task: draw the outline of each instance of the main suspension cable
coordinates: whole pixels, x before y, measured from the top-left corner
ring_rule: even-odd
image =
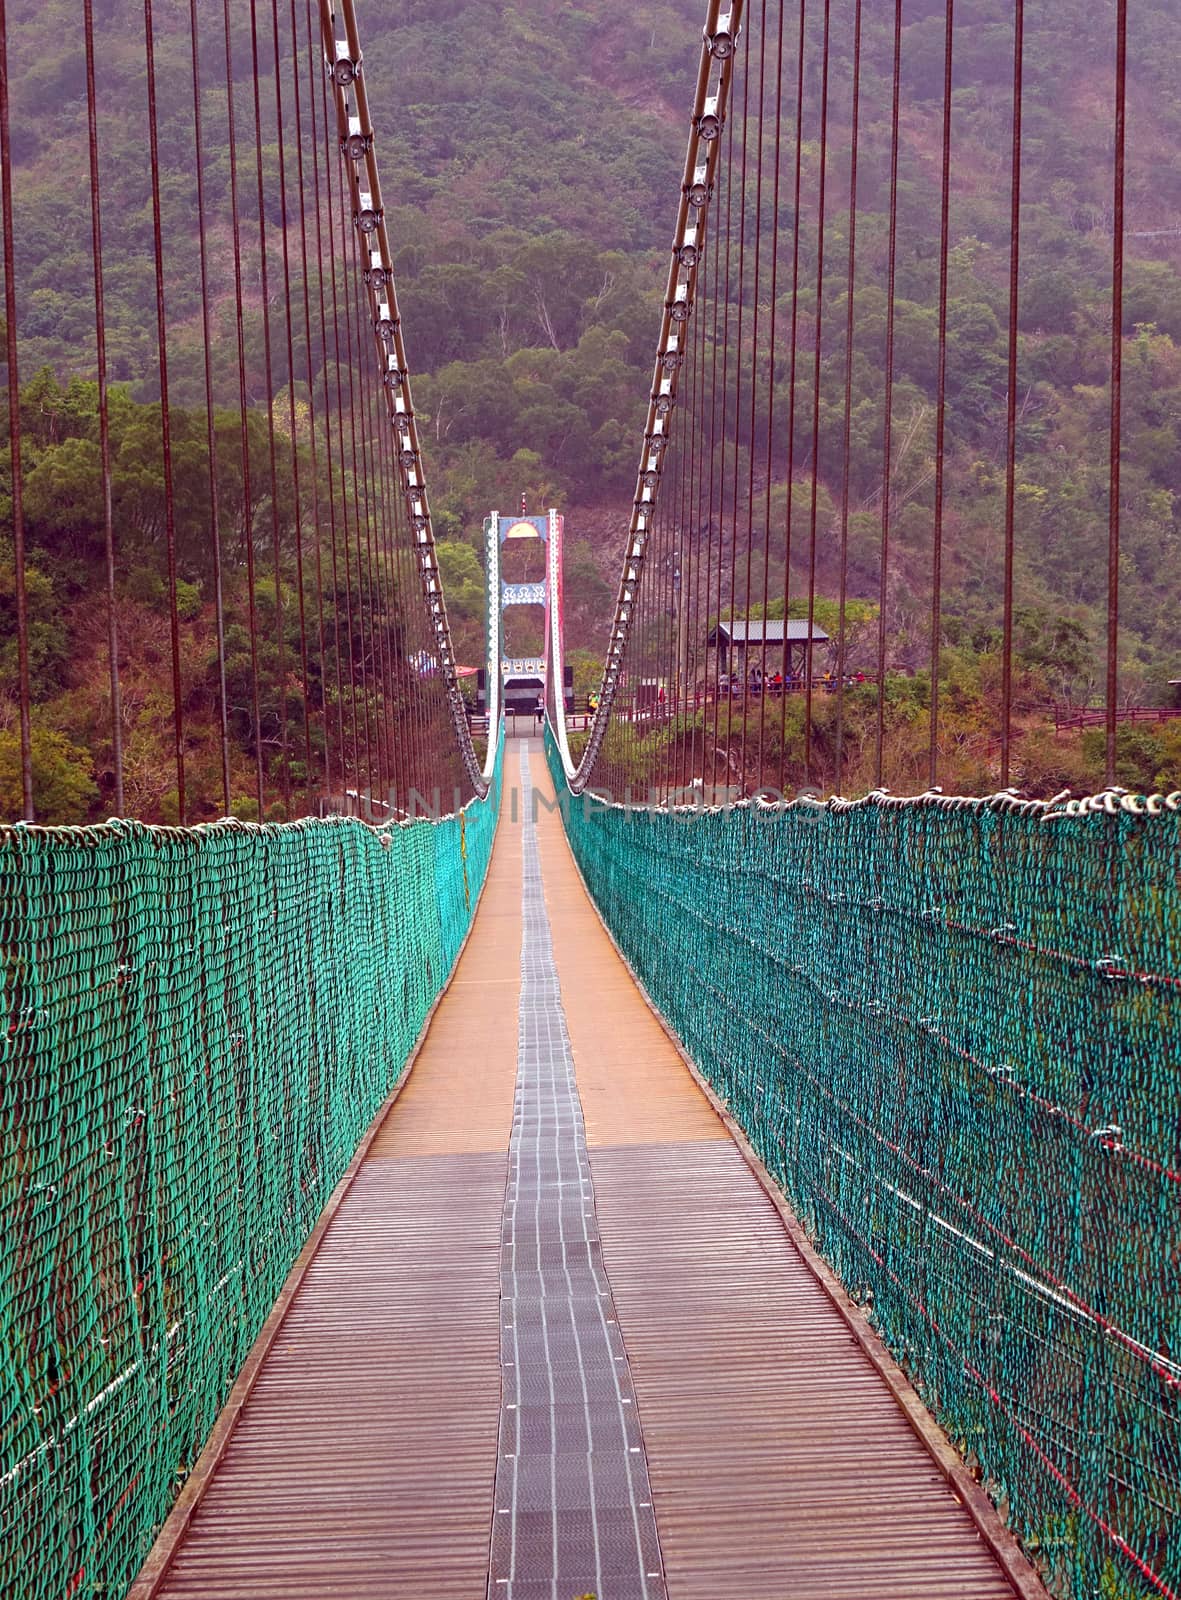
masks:
[[[598,758],[617,693],[635,611],[635,603],[658,498],[662,455],[669,437],[669,419],[677,401],[679,371],[684,359],[685,324],[691,316],[699,261],[716,175],[721,131],[731,87],[734,53],[743,10],[742,0],[734,0],[723,16],[721,0],[709,0],[661,329],[615,612],[599,693],[599,703],[581,759],[568,780],[576,793],[585,788]]]
[[[390,423],[395,435],[400,484],[407,507],[424,597],[434,636],[434,646],[461,757],[469,780],[478,795],[488,793],[488,779],[475,754],[459,682],[438,565],[434,532],[417,426],[374,145],[375,137],[364,76],[362,55],[353,0],[320,0],[321,27],[337,110],[340,144],[348,171],[353,223],[368,251],[367,286]]]

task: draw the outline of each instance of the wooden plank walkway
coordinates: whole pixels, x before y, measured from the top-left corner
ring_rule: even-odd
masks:
[[[178,1539],[167,1529],[133,1597],[384,1597],[388,1600],[573,1599],[591,1591],[576,1564],[594,1544],[599,1600],[817,1600],[821,1599],[990,1600],[1042,1592],[998,1523],[982,1538],[978,1492],[948,1479],[880,1372],[881,1356],[859,1339],[790,1237],[780,1214],[639,994],[587,901],[557,819],[543,811],[526,844],[540,859],[544,914],[533,900],[530,937],[550,937],[562,1005],[546,1025],[573,1064],[581,1117],[558,1113],[575,1160],[590,1165],[590,1251],[624,1376],[612,1392],[639,1411],[626,1448],[645,1457],[655,1517],[659,1566],[635,1573],[583,1524],[622,1526],[601,1498],[612,1477],[609,1442],[590,1430],[584,1447],[561,1441],[556,1420],[540,1448],[555,1488],[553,1516],[521,1512],[522,1540],[491,1539],[505,1489],[502,1400],[503,1271],[522,1192],[509,1153],[535,950],[522,988],[523,832],[508,792],[517,779],[516,750],[510,745],[503,818],[474,931],[407,1084],[371,1145],[262,1361],[258,1377]],[[569,1471],[575,1448],[589,1450],[590,1504],[582,1504]],[[530,755],[532,784],[553,795],[539,752]],[[517,1108],[542,1128],[555,1114]]]

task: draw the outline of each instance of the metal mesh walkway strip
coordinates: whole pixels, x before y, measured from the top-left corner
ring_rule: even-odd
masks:
[[[602,1258],[582,1116],[544,899],[526,744],[522,742],[520,767],[524,826],[523,924],[518,1074],[502,1240],[502,1407],[488,1594],[493,1600],[568,1600],[592,1592],[598,1600],[663,1600],[665,1591],[645,1455],[629,1367]]]

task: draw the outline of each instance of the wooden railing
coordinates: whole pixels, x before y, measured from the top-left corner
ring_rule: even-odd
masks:
[[[1106,711],[1102,708],[1078,708],[1057,706],[1053,709],[1056,733],[1066,730],[1104,727],[1106,721]],[[1181,717],[1181,706],[1171,707],[1128,707],[1117,712],[1117,721],[1121,723],[1162,723]]]

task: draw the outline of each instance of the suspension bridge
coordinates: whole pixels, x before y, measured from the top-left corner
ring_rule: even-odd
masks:
[[[1027,783],[1016,587],[1027,549],[1021,296],[1027,4],[994,17],[1012,68],[1003,147],[1012,222],[996,395],[998,681],[979,794],[956,793],[966,739],[942,619],[946,571],[966,558],[946,487],[967,385],[954,314],[957,67],[972,7],[943,0],[922,17],[932,210],[912,254],[901,152],[919,44],[901,0],[707,0],[649,393],[635,398],[636,487],[618,532],[619,588],[590,715],[573,719],[560,511],[484,519],[484,644],[456,646],[391,238],[397,64],[367,61],[354,0],[147,1],[112,20],[82,0],[71,133],[90,226],[85,349],[61,382],[30,381],[29,231],[13,87],[34,64],[35,14],[0,0],[0,130],[6,366],[4,699],[21,815],[0,827],[0,920],[7,1027],[0,1036],[0,1591],[15,1597],[483,1596],[525,1600],[1181,1596],[1180,792],[1120,787],[1126,225],[1128,5],[1101,6],[1111,186],[1103,407],[1104,708],[1096,713],[1107,787],[1080,796]],[[49,505],[98,577],[79,603],[109,669],[90,718],[99,822],[63,819],[46,680],[50,621],[39,551]],[[153,395],[135,403],[106,336],[112,286],[136,249],[151,271]],[[902,287],[927,273],[934,410],[910,414]],[[126,596],[145,539],[161,554],[163,628],[147,634]],[[145,136],[112,161],[104,115],[132,84]],[[853,446],[875,406],[876,482],[857,488]],[[898,481],[920,428],[930,431],[922,497]],[[886,362],[880,387],[858,367],[867,316]],[[928,584],[924,619],[897,600],[902,567]],[[192,208],[180,226],[165,157],[183,168]]]

